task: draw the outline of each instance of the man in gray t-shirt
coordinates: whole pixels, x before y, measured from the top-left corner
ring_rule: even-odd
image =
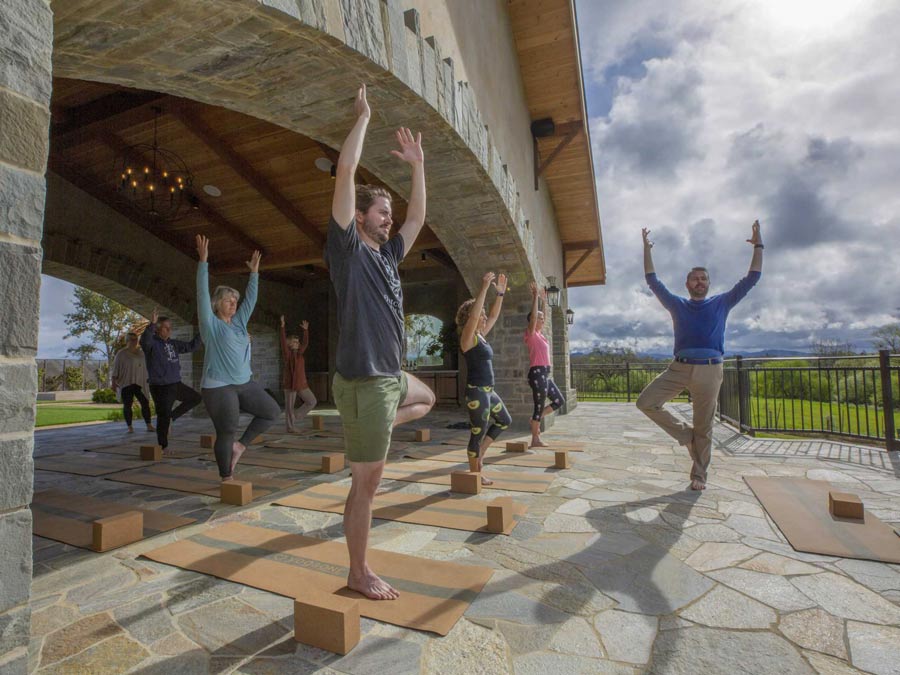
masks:
[[[359,89],[355,103],[356,123],[344,143],[336,166],[336,179],[325,256],[337,297],[339,333],[337,365],[332,392],[342,420],[347,454],[352,473],[352,483],[344,512],[344,527],[349,553],[348,587],[374,600],[395,600],[399,593],[370,569],[365,558],[372,515],[372,503],[382,475],[393,427],[426,415],[436,402],[433,392],[418,379],[401,371],[404,336],[403,300],[398,267],[424,225],[425,200],[424,156],[419,133],[415,138],[409,129],[402,128],[396,132],[399,148],[391,153],[412,167],[412,187],[405,222],[392,238],[391,194],[379,187],[353,184],[370,115],[364,84]]]

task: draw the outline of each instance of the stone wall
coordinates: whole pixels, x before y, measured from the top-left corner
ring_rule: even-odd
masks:
[[[48,154],[51,81],[52,14],[46,0],[7,0],[0,4],[0,271],[0,454],[0,673],[15,675],[27,672],[27,647],[30,630],[30,595],[32,566],[30,505],[33,482],[33,433],[37,376],[35,358],[38,340],[41,239],[45,189],[44,174]]]
[[[569,329],[566,319],[565,313],[568,308],[567,291],[565,290],[561,293],[559,306],[550,311],[552,319],[552,352],[553,374],[554,380],[566,399],[566,403],[560,411],[563,415],[577,408],[576,390],[571,387],[570,364]]]

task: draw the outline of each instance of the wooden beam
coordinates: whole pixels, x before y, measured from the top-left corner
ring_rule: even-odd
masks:
[[[324,266],[323,254],[322,249],[312,246],[294,248],[263,256],[260,262],[260,271],[286,269],[308,265]],[[248,273],[249,271],[245,264],[244,260],[227,260],[211,264],[212,272],[216,274],[233,274]],[[246,260],[250,259],[248,253]]]
[[[51,152],[58,152],[95,139],[101,132],[113,132],[142,123],[152,121],[156,113],[152,108],[159,107],[165,108],[165,102],[177,100],[155,92],[116,92],[81,106],[65,109],[57,114],[64,117],[60,124],[51,126]]]
[[[396,194],[373,174],[361,165],[357,165],[357,174],[368,184],[383,187],[389,191],[392,195],[397,196]],[[322,142],[317,142],[317,144],[329,160],[336,166],[339,158],[339,152]]]
[[[433,249],[425,249],[423,253],[443,266],[454,271],[458,270],[450,255],[442,249],[431,248]]]
[[[587,259],[596,249],[587,249],[580,257],[569,270],[565,272],[564,281],[567,282],[569,278]]]
[[[581,122],[576,123],[566,123],[557,127],[554,137],[560,136],[560,129],[565,128],[566,130],[563,134],[560,142],[553,150],[547,158],[541,161],[539,165],[535,164],[534,187],[536,191],[539,186],[538,179],[558,155],[571,143],[581,130]],[[540,153],[537,139],[534,139],[534,151],[536,160],[540,157]]]
[[[299,210],[295,205],[282,194],[262,175],[221,138],[194,111],[183,106],[172,112],[174,116],[195,136],[289,220],[313,243],[323,246],[325,242],[325,236]]]
[[[598,248],[600,244],[599,240],[585,240],[583,241],[563,242],[563,250],[567,252],[570,251],[574,251]]]

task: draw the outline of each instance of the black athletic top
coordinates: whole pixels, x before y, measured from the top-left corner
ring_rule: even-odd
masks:
[[[494,376],[492,364],[493,351],[489,343],[480,335],[476,335],[476,345],[463,353],[467,367],[467,384],[471,386],[494,386]]]

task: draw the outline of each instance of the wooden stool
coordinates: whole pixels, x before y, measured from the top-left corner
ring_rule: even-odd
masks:
[[[115,515],[95,520],[92,525],[92,549],[100,552],[108,550],[141,540],[143,536],[143,513],[139,511],[129,511]]]
[[[321,473],[335,473],[344,469],[345,465],[345,456],[341,453],[328,453],[323,455],[322,456]]]
[[[509,528],[512,523],[513,517],[512,513],[513,501],[511,497],[498,497],[487,505],[487,511],[488,531],[494,533],[503,533]]]
[[[481,490],[481,474],[477,472],[456,471],[451,473],[451,492],[456,492],[466,494],[479,494]]]
[[[208,434],[200,435],[200,444],[202,448],[213,449],[214,447],[216,436]]]
[[[360,624],[359,601],[354,599],[310,589],[304,593],[304,597],[295,599],[294,606],[294,637],[295,641],[339,654],[346,654],[356,646],[360,639]]]
[[[525,452],[527,449],[527,443],[523,441],[508,441],[506,444],[506,452]]]
[[[860,520],[864,520],[864,508],[863,504],[857,495],[849,493],[844,493],[829,491],[829,510],[833,516]]]
[[[426,442],[431,440],[431,436],[430,429],[415,429],[415,442]]]
[[[555,451],[555,468],[560,469],[566,469],[570,468],[569,454],[568,451]]]
[[[321,431],[325,429],[325,421],[324,417],[320,415],[316,415],[311,417],[312,429]]]
[[[252,501],[252,483],[248,481],[242,481],[233,480],[221,483],[220,494],[221,501],[228,504],[242,506]]]
[[[163,456],[162,447],[158,445],[145,445],[140,447],[140,459],[147,461],[161,461]]]

